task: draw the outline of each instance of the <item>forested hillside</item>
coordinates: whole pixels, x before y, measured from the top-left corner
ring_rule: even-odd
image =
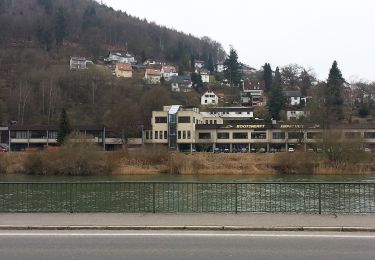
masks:
[[[126,126],[137,123],[147,123],[146,115],[153,109],[159,109],[161,105],[178,102],[187,104],[194,95],[181,96],[171,93],[168,87],[161,86],[149,88],[141,84],[142,72],[136,72],[132,80],[117,80],[104,67],[94,66],[86,71],[69,71],[69,56],[85,56],[97,63],[111,50],[121,50],[128,51],[136,56],[137,60],[156,59],[172,63],[183,69],[190,67],[190,61],[192,57],[203,60],[223,61],[225,54],[220,44],[207,38],[202,39],[160,26],[131,16],[124,12],[114,10],[91,0],[0,0],[0,120],[3,124],[10,120],[23,124],[50,124],[55,123],[62,108],[66,109],[74,124],[92,124],[103,123],[118,127]],[[159,97],[156,101],[155,96]]]

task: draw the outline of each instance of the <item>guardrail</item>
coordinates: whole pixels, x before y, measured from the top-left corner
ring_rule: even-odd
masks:
[[[335,213],[375,213],[375,183],[312,183],[290,182],[232,183],[172,182],[61,182],[0,182],[0,212],[101,212],[152,213],[233,213],[254,212],[287,213],[328,214]]]

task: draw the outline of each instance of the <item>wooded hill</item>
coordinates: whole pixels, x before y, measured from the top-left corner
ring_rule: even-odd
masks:
[[[62,108],[67,110],[73,124],[92,124],[103,123],[118,127],[127,124],[128,117],[133,122],[148,121],[143,117],[153,109],[160,109],[162,105],[178,102],[187,104],[193,97],[171,94],[168,87],[147,88],[141,84],[142,74],[136,72],[132,80],[117,80],[103,67],[95,66],[87,71],[69,71],[69,56],[85,56],[95,62],[103,59],[110,50],[126,50],[135,55],[138,61],[149,59],[155,59],[172,63],[183,69],[189,69],[191,58],[204,60],[222,61],[226,55],[220,44],[207,38],[199,38],[160,26],[137,18],[90,0],[0,0],[0,123],[5,123],[10,119],[22,124],[48,124],[55,123]],[[139,115],[133,116],[137,111]]]

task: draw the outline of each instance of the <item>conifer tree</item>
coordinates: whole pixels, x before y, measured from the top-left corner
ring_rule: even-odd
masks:
[[[268,104],[269,111],[273,119],[278,120],[280,119],[280,113],[283,108],[285,104],[285,100],[283,95],[281,81],[281,75],[278,67],[277,66],[274,79],[272,85],[271,90],[269,95]]]
[[[71,133],[71,129],[68,117],[65,109],[62,109],[62,111],[60,117],[59,127],[57,139],[58,144],[61,145],[64,143],[66,136],[67,136]]]
[[[325,104],[331,120],[338,120],[343,119],[344,115],[343,113],[344,97],[344,85],[345,81],[339,68],[338,67],[337,61],[334,61],[329,74],[325,91]]]
[[[273,78],[271,66],[269,63],[265,63],[265,65],[263,67],[263,73],[264,71],[263,77],[265,84],[265,88],[266,92],[269,92],[271,90],[272,84],[272,80]]]
[[[229,56],[228,56],[224,62],[224,69],[225,67],[224,74],[225,78],[229,81],[231,86],[234,85],[239,85],[241,81],[241,76],[240,65],[238,61],[238,55],[235,49],[231,48]]]
[[[65,37],[67,36],[67,23],[64,10],[61,8],[59,8],[56,14],[55,23],[55,36],[56,44],[57,46],[61,46]]]

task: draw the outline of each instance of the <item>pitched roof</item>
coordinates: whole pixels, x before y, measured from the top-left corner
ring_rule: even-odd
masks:
[[[295,91],[283,91],[284,96],[287,97],[300,97],[302,96],[301,91],[297,90]]]
[[[259,82],[247,80],[245,80],[244,83],[244,90],[265,90],[265,85],[264,81]]]
[[[116,66],[118,70],[123,71],[132,71],[132,65],[130,64],[117,64]]]
[[[183,83],[187,84],[186,83],[190,84],[191,82],[191,77],[189,76],[173,76],[170,81],[172,83],[183,84]]]
[[[85,58],[87,57],[71,57],[71,60],[84,61],[88,60]]]
[[[155,76],[160,76],[161,74],[160,70],[150,69],[146,69],[146,75]]]
[[[173,66],[162,66],[162,71],[165,73],[176,73],[176,68]]]

